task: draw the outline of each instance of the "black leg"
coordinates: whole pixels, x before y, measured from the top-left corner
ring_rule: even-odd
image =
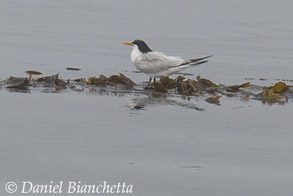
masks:
[[[156,78],[155,76],[153,82],[155,83],[156,82]]]
[[[152,78],[151,76],[148,83],[148,85],[150,85]]]

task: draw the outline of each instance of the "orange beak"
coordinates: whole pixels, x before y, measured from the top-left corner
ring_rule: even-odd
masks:
[[[120,44],[123,44],[132,46],[135,45],[131,42],[123,42]]]

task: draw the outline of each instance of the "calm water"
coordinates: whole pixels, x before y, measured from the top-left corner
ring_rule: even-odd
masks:
[[[256,101],[243,102],[232,98],[221,98],[222,106],[216,106],[194,99],[190,101],[206,110],[202,112],[172,105],[165,101],[160,101],[150,104],[145,110],[131,111],[126,105],[134,99],[146,99],[144,95],[132,95],[117,96],[70,92],[64,93],[43,93],[34,91],[29,94],[11,93],[4,89],[0,89],[0,195],[6,195],[4,187],[8,181],[14,181],[18,184],[25,180],[38,184],[47,184],[51,181],[82,181],[86,184],[97,184],[105,180],[111,183],[124,182],[134,185],[134,195],[264,195],[291,195],[293,191],[293,160],[292,151],[293,127],[291,120],[293,106],[292,102],[283,106],[275,105],[271,107]],[[142,74],[133,73],[134,68],[129,59],[131,48],[120,44],[123,41],[132,41],[138,38],[146,40],[152,49],[162,51],[167,54],[190,58],[213,54],[215,56],[206,64],[187,71],[208,78],[217,83],[234,84],[246,82],[245,78],[253,78],[252,83],[263,85],[270,85],[278,79],[292,80],[293,24],[292,2],[284,0],[280,1],[239,1],[225,0],[217,2],[213,1],[113,1],[73,0],[69,1],[49,0],[36,1],[2,0],[0,4],[0,78],[5,79],[11,75],[18,76],[25,76],[25,71],[31,69],[40,71],[48,75],[60,72],[62,78],[79,78],[102,74],[109,75],[121,72],[140,84],[149,78]],[[65,67],[80,67],[82,71],[76,72],[66,71]],[[19,190],[13,195],[21,195]],[[259,81],[264,77],[267,81]]]

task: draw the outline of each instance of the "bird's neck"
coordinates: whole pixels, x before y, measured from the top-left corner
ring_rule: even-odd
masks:
[[[133,49],[131,53],[131,59],[132,63],[134,63],[137,57],[141,56],[142,54],[142,53],[135,44],[133,47]]]

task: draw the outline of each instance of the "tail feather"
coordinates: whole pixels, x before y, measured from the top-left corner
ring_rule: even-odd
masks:
[[[200,58],[193,59],[187,60],[180,64],[181,65],[174,66],[168,70],[166,75],[170,75],[176,73],[177,73],[186,69],[192,66],[200,65],[201,64],[208,62],[207,60],[203,60],[208,58],[213,56],[211,55],[209,56],[208,56]]]
[[[208,62],[206,61],[201,61],[203,60],[211,57],[214,55],[210,55],[205,57],[200,58],[190,59],[185,61],[179,65],[178,65],[175,67],[180,66],[188,65],[192,66],[202,64]]]
[[[193,62],[188,64],[188,65],[193,66],[202,64],[208,62],[207,60],[205,61]]]
[[[210,55],[205,57],[193,59],[189,59],[189,61],[193,62],[197,62],[211,57],[214,55]]]

